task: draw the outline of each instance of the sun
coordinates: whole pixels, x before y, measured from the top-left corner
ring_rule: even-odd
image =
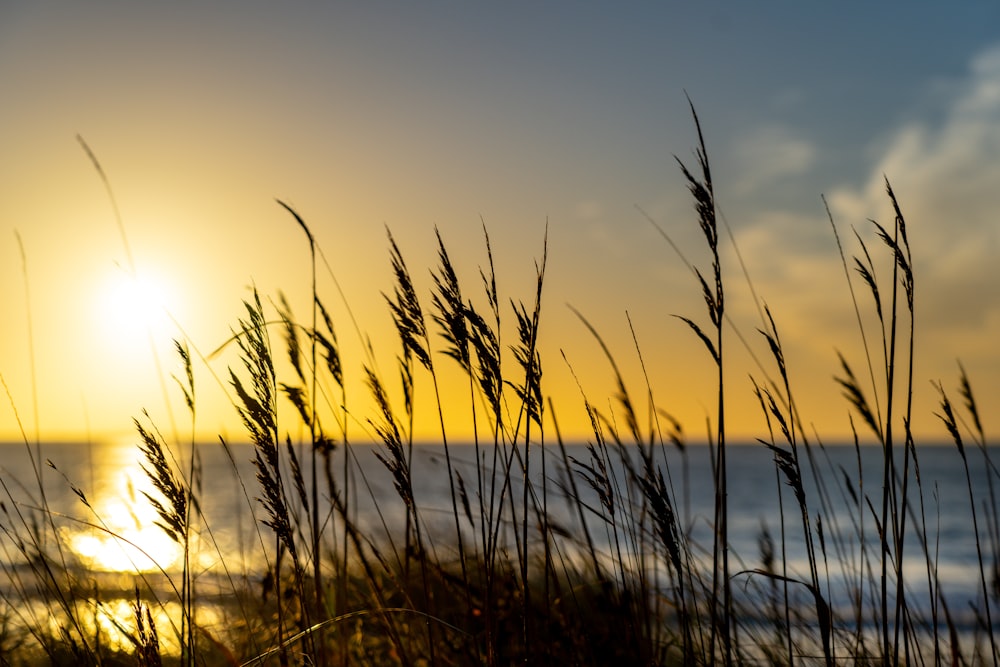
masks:
[[[97,296],[96,312],[102,335],[121,352],[147,350],[151,341],[159,341],[176,335],[176,328],[169,313],[174,296],[169,280],[151,271],[132,271],[116,266],[113,270],[104,275],[96,292]]]

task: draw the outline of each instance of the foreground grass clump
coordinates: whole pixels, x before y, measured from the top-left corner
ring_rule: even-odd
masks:
[[[688,449],[683,429],[656,404],[648,380],[636,402],[598,330],[580,316],[612,367],[617,383],[612,413],[582,397],[593,430],[585,448],[572,448],[560,438],[553,399],[545,394],[539,343],[547,247],[536,266],[535,290],[528,303],[500,300],[487,234],[487,262],[475,300],[465,293],[440,235],[429,310],[419,294],[396,241],[388,235],[394,289],[385,298],[399,336],[397,367],[390,378],[380,373],[370,349],[361,364],[342,358],[333,319],[316,288],[317,243],[303,218],[283,204],[307,239],[314,286],[307,322],[296,318],[282,297],[270,315],[255,291],[228,344],[241,358],[226,380],[251,445],[252,475],[240,473],[241,448],[219,438],[256,528],[247,539],[256,555],[250,568],[228,560],[203,506],[202,470],[195,443],[167,442],[146,416],[135,425],[155,523],[182,555],[175,567],[99,577],[62,540],[66,518],[51,510],[43,489],[41,455],[24,439],[36,470],[39,498],[19,503],[5,481],[2,511],[6,614],[0,617],[0,653],[10,663],[99,664],[578,664],[996,664],[999,658],[993,622],[1000,534],[989,449],[970,381],[961,370],[959,409],[940,386],[940,419],[966,469],[978,561],[979,594],[967,610],[951,608],[939,580],[933,490],[923,488],[912,424],[914,305],[917,293],[905,220],[891,187],[885,188],[895,213],[892,225],[874,223],[884,255],[861,242],[857,258],[840,254],[854,304],[868,300],[878,326],[873,338],[857,305],[869,385],[843,357],[838,379],[863,431],[857,435],[858,468],[835,468],[799,413],[776,317],[764,306],[760,333],[770,355],[751,383],[766,425],[758,442],[774,459],[778,538],[763,524],[756,555],[731,550],[726,400],[733,390],[724,383],[730,340],[715,193],[705,142],[695,116],[699,142],[694,170],[680,163],[711,258],[709,269],[691,267],[708,315],[678,315],[706,349],[718,385],[711,430],[713,513],[693,518],[686,510]],[[445,507],[429,506],[415,489],[414,403],[433,400],[439,421]],[[442,364],[456,364],[467,379],[476,441],[460,454],[449,438],[450,420],[466,419],[442,400],[439,381]],[[881,447],[881,480],[862,483],[860,440],[873,438]],[[346,373],[364,378],[374,410],[365,416],[348,410]],[[176,344],[185,373],[178,381],[194,427],[197,405],[191,352]],[[968,459],[974,453],[986,463],[991,502],[977,506]],[[371,443],[396,495],[375,493],[368,454]],[[114,533],[96,510],[81,521],[97,533]],[[432,396],[417,396],[416,378],[429,377]],[[93,510],[85,491],[67,481],[84,507]],[[377,522],[359,512],[362,499],[374,506]],[[856,295],[850,264],[862,284]],[[695,537],[707,522],[710,539]]]

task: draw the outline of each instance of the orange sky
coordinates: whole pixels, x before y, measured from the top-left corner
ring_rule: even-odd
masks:
[[[718,199],[758,296],[769,304],[779,327],[801,416],[827,441],[849,435],[848,406],[834,380],[840,349],[864,378],[864,354],[847,284],[820,195],[826,194],[849,254],[859,251],[851,227],[872,243],[880,268],[891,267],[866,219],[892,223],[881,184],[889,176],[906,214],[916,273],[915,430],[924,438],[943,438],[933,381],[955,392],[959,358],[967,369],[987,419],[1000,399],[1000,230],[995,216],[1000,168],[1000,45],[994,41],[995,9],[955,9],[945,18],[933,4],[915,5],[906,18],[850,2],[827,10],[785,3],[742,9],[644,7],[609,14],[598,6],[571,4],[477,9],[442,3],[386,10],[216,3],[213,8],[155,9],[103,2],[0,8],[0,302],[4,314],[0,370],[10,395],[0,405],[0,439],[120,438],[145,408],[164,431],[187,437],[190,426],[174,376],[180,373],[171,340],[181,337],[205,357],[228,339],[253,284],[268,301],[284,290],[301,320],[308,319],[310,279],[307,241],[276,197],[292,205],[310,225],[333,273],[321,267],[318,290],[334,316],[344,355],[352,438],[370,438],[361,335],[371,339],[377,365],[395,397],[398,343],[382,293],[393,289],[385,225],[393,231],[429,311],[437,225],[469,297],[484,306],[478,269],[486,264],[482,222],[491,234],[504,316],[511,326],[510,298],[530,305],[547,222],[550,252],[541,312],[543,383],[568,438],[588,435],[577,378],[590,401],[607,413],[616,386],[599,347],[566,304],[580,310],[604,336],[645,414],[645,383],[626,314],[631,318],[657,405],[679,418],[695,441],[704,437],[706,419],[714,419],[715,381],[710,356],[677,314],[709,326],[697,281],[638,209],[648,212],[697,267],[710,271],[691,200],[673,155],[692,164],[697,138],[684,93],[699,109],[714,170]],[[197,438],[243,438],[227,377],[239,360],[228,350],[209,360],[196,359]],[[748,377],[764,378],[732,329],[727,329],[728,427],[733,438],[759,438],[767,432]],[[727,233],[722,234],[728,315],[771,375],[760,317]],[[449,358],[438,360],[452,438],[468,436],[468,387]],[[418,437],[437,437],[431,382],[418,377]],[[103,183],[76,139],[78,132],[90,144],[109,177],[124,224],[120,230]],[[129,296],[133,263],[144,296]],[[869,342],[879,334],[867,317]]]

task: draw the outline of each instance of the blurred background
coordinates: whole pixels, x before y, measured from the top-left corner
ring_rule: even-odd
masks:
[[[637,398],[647,394],[637,344],[657,405],[678,418],[696,441],[714,413],[715,381],[711,358],[677,313],[710,327],[695,277],[646,216],[656,221],[691,263],[709,273],[708,255],[676,157],[693,167],[697,136],[687,97],[700,116],[725,229],[722,259],[731,321],[772,376],[760,315],[739,260],[779,326],[800,413],[828,441],[851,437],[848,403],[839,396],[837,349],[867,378],[851,295],[821,195],[825,195],[847,254],[859,252],[852,226],[870,245],[888,294],[892,260],[874,238],[869,218],[892,225],[883,179],[890,178],[906,217],[916,276],[915,430],[922,439],[941,439],[935,381],[954,391],[961,359],[983,406],[1000,401],[1000,228],[996,216],[1000,175],[1000,7],[983,2],[948,8],[929,2],[896,7],[849,2],[825,6],[780,1],[750,5],[639,3],[625,7],[586,2],[475,4],[444,2],[387,5],[239,2],[151,4],[5,3],[0,8],[0,369],[7,393],[0,405],[0,440],[107,440],[131,436],[131,419],[145,409],[163,429],[191,430],[173,375],[182,374],[172,340],[186,340],[192,349],[197,395],[196,438],[242,437],[225,370],[240,367],[231,345],[222,350],[254,285],[266,301],[285,293],[298,319],[309,323],[311,282],[307,239],[276,198],[293,207],[311,227],[321,252],[318,289],[338,326],[356,435],[363,432],[367,413],[362,364],[374,362],[395,394],[399,345],[384,298],[393,288],[386,229],[391,229],[428,309],[438,228],[469,298],[485,307],[479,269],[488,266],[483,227],[489,232],[504,315],[513,324],[509,298],[533,306],[535,271],[549,237],[541,322],[543,390],[553,397],[564,437],[585,437],[589,428],[579,390],[606,413],[616,385],[601,349],[567,305],[577,308],[604,337]],[[728,334],[728,432],[751,440],[767,428],[747,377],[764,375],[730,328]],[[441,356],[442,386],[457,407],[448,422],[454,437],[468,436],[467,384],[453,363]],[[414,428],[419,438],[437,438],[437,415],[421,411]],[[92,149],[114,191],[122,225],[99,175],[76,135]],[[432,408],[430,381],[418,379],[418,410]],[[870,296],[859,290],[861,309],[871,313]]]

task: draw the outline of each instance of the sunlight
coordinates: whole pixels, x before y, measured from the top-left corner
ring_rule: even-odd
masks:
[[[105,530],[87,528],[73,534],[68,539],[69,546],[88,567],[105,572],[152,572],[161,569],[168,571],[180,565],[183,555],[182,547],[170,539],[156,523],[160,519],[144,493],[159,497],[139,463],[130,463],[116,470],[110,484],[90,499],[97,521]]]
[[[80,614],[71,620],[62,609],[54,609],[40,602],[33,602],[26,614],[45,619],[49,632],[58,637],[73,622],[78,623],[88,637],[97,638],[104,645],[114,650],[126,651],[134,650],[135,604],[134,598],[115,597],[107,599],[93,601],[92,613]],[[179,657],[181,652],[176,633],[170,630],[179,626],[183,609],[175,601],[150,602],[144,602],[144,607],[149,607],[153,621],[158,631],[158,643],[161,657]],[[219,615],[211,610],[199,610],[199,621],[203,623],[219,623]]]
[[[122,345],[138,351],[148,350],[149,339],[160,340],[174,336],[175,328],[169,315],[169,306],[173,296],[168,281],[148,271],[132,274],[120,266],[106,274],[95,292],[98,300],[96,314],[100,321],[102,333],[117,346]]]

